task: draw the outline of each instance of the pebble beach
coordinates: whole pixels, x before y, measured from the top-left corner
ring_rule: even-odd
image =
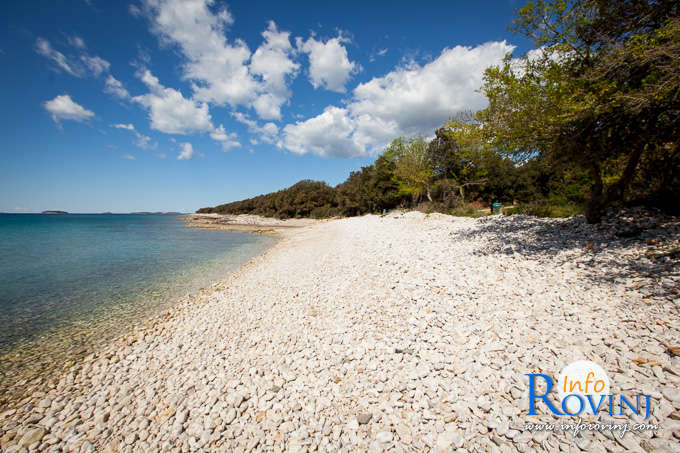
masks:
[[[543,219],[524,216],[491,216],[477,219],[416,212],[396,212],[385,214],[297,224],[295,228],[277,228],[280,241],[237,271],[87,357],[0,414],[0,450],[4,452],[270,451],[533,452],[680,451],[680,270],[678,253],[680,222],[677,218],[637,213],[609,218],[600,226],[587,225],[582,217]],[[618,435],[607,432],[537,432],[524,429],[527,423],[555,423],[559,419],[545,410],[529,417],[526,373],[544,373],[556,377],[565,365],[580,359],[596,362],[606,370],[616,393],[651,395],[652,411],[645,423],[658,425],[658,429]],[[628,415],[599,418],[616,423],[630,422]]]

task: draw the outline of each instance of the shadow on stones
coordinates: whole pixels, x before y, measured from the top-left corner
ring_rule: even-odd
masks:
[[[680,242],[680,222],[678,218],[665,216],[657,212],[637,209],[622,211],[615,216],[609,215],[598,225],[588,225],[583,216],[575,216],[565,219],[550,219],[527,216],[498,216],[482,219],[474,226],[464,231],[452,234],[452,238],[462,241],[473,240],[482,240],[484,245],[474,252],[477,256],[500,255],[516,255],[543,263],[551,262],[558,267],[570,262],[576,262],[584,269],[593,268],[587,277],[594,281],[605,282],[622,281],[634,287],[644,288],[643,292],[650,296],[679,297],[678,285],[680,272],[678,246]],[[647,279],[653,279],[656,285],[649,285]]]

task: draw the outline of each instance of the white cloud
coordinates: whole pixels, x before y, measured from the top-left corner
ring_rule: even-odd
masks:
[[[444,49],[436,60],[421,66],[413,63],[405,67],[399,67],[382,77],[378,77],[357,86],[345,108],[327,107],[322,114],[310,119],[285,126],[280,145],[295,153],[302,154],[311,152],[324,156],[353,156],[378,153],[394,138],[401,135],[430,134],[446,120],[460,111],[483,108],[487,100],[477,91],[481,86],[484,69],[501,61],[505,54],[512,51],[514,47],[504,41],[487,43],[473,48],[461,46]]]
[[[52,118],[57,124],[62,120],[71,120],[81,122],[83,122],[91,118],[95,115],[92,111],[86,109],[72,100],[69,95],[66,94],[57,96],[53,99],[45,102],[43,105],[46,110],[52,114]]]
[[[59,69],[63,70],[72,75],[78,77],[82,76],[79,68],[73,67],[64,54],[52,48],[51,44],[46,40],[42,38],[37,38],[36,43],[36,52],[52,61],[57,67]]]
[[[115,124],[111,126],[111,127],[119,129],[123,129],[131,131],[133,131],[135,130],[134,125],[130,124]]]
[[[278,126],[272,122],[268,122],[261,126],[254,120],[250,119],[247,115],[240,112],[233,112],[232,115],[237,121],[248,126],[249,133],[250,132],[257,135],[261,141],[272,144],[276,142],[279,132]]]
[[[222,124],[219,127],[215,129],[210,133],[210,137],[214,140],[220,142],[223,151],[226,152],[233,148],[242,146],[240,142],[237,139],[237,134],[232,132],[232,133],[227,134]]]
[[[267,29],[262,34],[266,41],[252,55],[250,66],[251,71],[262,78],[262,87],[264,91],[253,103],[253,107],[261,119],[277,119],[281,118],[280,107],[292,96],[288,86],[288,79],[295,77],[299,68],[299,64],[293,61],[292,56],[293,49],[289,39],[290,33],[278,31],[275,23],[270,21]]]
[[[212,102],[220,105],[229,104],[233,106],[251,102],[255,97],[257,89],[257,82],[249,71],[246,63],[250,57],[250,51],[244,41],[237,40],[232,44],[228,43],[224,34],[225,28],[233,22],[233,18],[227,10],[223,8],[214,14],[209,7],[214,3],[209,0],[144,0],[145,10],[152,23],[152,29],[166,45],[177,44],[187,61],[183,65],[184,78],[195,81],[193,87],[196,100]]]
[[[55,64],[54,68],[58,71],[62,70],[76,77],[80,78],[89,76],[98,77],[103,73],[109,72],[110,67],[109,62],[97,56],[92,56],[83,51],[86,47],[82,38],[76,37],[68,38],[69,43],[74,47],[82,52],[79,58],[67,56],[53,48],[49,41],[40,37],[36,39],[35,51]]]
[[[109,62],[97,56],[82,55],[81,59],[85,65],[89,70],[93,76],[98,77],[103,73],[109,71],[110,66]]]
[[[150,71],[144,70],[139,76],[143,83],[149,88],[150,92],[146,94],[133,97],[132,100],[148,108],[151,122],[151,128],[169,134],[185,134],[193,132],[211,131],[213,127],[207,104],[185,98],[180,91],[162,86],[156,77],[152,75]]]
[[[328,90],[339,92],[346,92],[345,85],[352,75],[360,70],[358,63],[352,62],[348,58],[346,48],[342,45],[346,41],[341,35],[325,42],[317,41],[314,37],[310,37],[307,41],[303,42],[301,38],[297,38],[297,47],[303,52],[307,53],[309,57],[309,75],[310,81],[315,88],[323,87]]]
[[[137,139],[136,145],[143,149],[156,149],[157,146],[157,142],[151,145],[151,138],[148,136],[142,134],[136,130],[133,124],[112,124],[111,127],[130,131],[134,133]]]
[[[123,159],[130,160],[136,160],[134,156],[130,154],[124,154],[121,156]]]
[[[83,39],[77,35],[73,35],[73,36],[68,37],[68,43],[72,46],[79,49],[85,49],[86,45]]]
[[[122,100],[126,100],[130,98],[130,94],[124,87],[121,82],[111,75],[109,75],[105,82],[105,86],[104,91],[109,94],[113,95],[118,98]]]
[[[299,154],[313,153],[325,157],[350,157],[362,155],[364,150],[354,141],[352,135],[356,127],[353,120],[349,116],[346,109],[330,106],[325,109],[323,113],[304,122],[299,122],[294,125],[287,125],[284,129],[284,135],[283,146],[294,153]]]
[[[241,105],[253,108],[261,119],[279,119],[281,106],[287,102],[291,95],[288,85],[300,67],[294,60],[294,50],[290,42],[290,33],[278,31],[275,22],[270,21],[267,28],[262,34],[264,41],[253,54],[242,39],[227,40],[226,29],[235,21],[226,8],[215,10],[213,0],[143,0],[144,13],[150,20],[152,29],[163,44],[177,46],[186,60],[182,66],[182,77],[191,82],[194,100],[206,102],[221,106],[229,105],[233,108]]]
[[[369,56],[369,60],[370,62],[374,62],[376,59],[376,57],[383,56],[387,54],[388,50],[387,48],[383,48],[374,53],[373,53]]]
[[[186,142],[180,144],[180,152],[177,158],[179,160],[190,160],[194,157],[195,153],[195,152],[191,144],[191,143]]]

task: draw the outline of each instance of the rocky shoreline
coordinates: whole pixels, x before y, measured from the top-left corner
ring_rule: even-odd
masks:
[[[134,333],[78,362],[56,382],[43,387],[0,415],[0,448],[4,451],[398,451],[677,451],[680,438],[680,359],[677,348],[680,335],[680,274],[676,252],[680,239],[679,219],[633,211],[606,220],[600,228],[587,225],[582,218],[542,219],[520,216],[471,219],[413,212],[316,222],[298,226],[273,247],[225,279],[136,329]],[[607,432],[586,432],[576,437],[566,432],[529,432],[522,427],[527,423],[557,422],[556,415],[527,416],[527,373],[545,373],[556,377],[562,367],[578,358],[598,362],[608,373],[616,392],[651,394],[653,411],[647,422],[660,428],[619,437]],[[629,417],[613,416],[613,423],[627,423]]]
[[[241,231],[259,234],[286,234],[303,227],[308,226],[327,221],[328,220],[302,219],[291,219],[283,220],[272,218],[266,218],[254,215],[233,215],[211,214],[188,214],[184,216],[187,228],[192,228],[218,230]]]

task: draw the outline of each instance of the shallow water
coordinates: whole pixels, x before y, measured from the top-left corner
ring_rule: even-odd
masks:
[[[161,215],[71,214],[67,215],[3,214],[0,218],[0,375],[5,388],[22,375],[31,376],[53,366],[55,361],[64,361],[75,354],[89,350],[98,343],[123,333],[134,323],[171,304],[181,295],[192,292],[214,280],[221,278],[273,244],[274,238],[239,232],[187,229],[179,215]]]

